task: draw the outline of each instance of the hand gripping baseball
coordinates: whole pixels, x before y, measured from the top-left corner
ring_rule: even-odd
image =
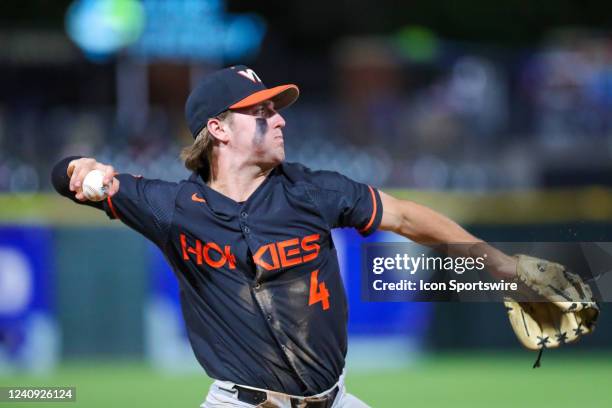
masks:
[[[119,189],[119,180],[114,177],[115,171],[112,166],[103,164],[98,162],[92,158],[81,158],[70,162],[67,169],[67,174],[70,178],[70,183],[69,188],[76,193],[75,196],[79,201],[86,201],[87,198],[83,192],[83,182],[88,173],[94,170],[99,170],[104,174],[103,183],[107,187],[106,191],[107,195],[112,197]]]

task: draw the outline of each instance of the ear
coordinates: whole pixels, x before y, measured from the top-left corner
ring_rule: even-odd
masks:
[[[224,122],[217,118],[210,118],[207,123],[207,127],[210,134],[216,139],[222,142],[227,142],[229,139],[228,124]]]

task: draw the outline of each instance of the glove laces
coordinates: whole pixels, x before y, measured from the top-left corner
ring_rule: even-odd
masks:
[[[541,347],[538,353],[537,359],[533,365],[533,367],[534,369],[540,367],[541,365],[541,358],[543,353],[544,347]]]

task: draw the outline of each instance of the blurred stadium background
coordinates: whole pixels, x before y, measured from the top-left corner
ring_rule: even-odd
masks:
[[[173,279],[156,247],[94,210],[74,206],[52,193],[48,175],[54,162],[70,154],[93,156],[126,172],[177,181],[188,174],[178,159],[180,148],[192,142],[181,111],[190,87],[204,72],[240,61],[255,69],[267,83],[296,82],[303,92],[298,103],[285,112],[287,158],[320,169],[332,169],[446,213],[483,238],[493,241],[612,241],[612,24],[607,3],[594,1],[488,2],[364,1],[254,2],[225,0],[26,0],[0,3],[0,386],[18,385],[77,386],[77,402],[66,406],[198,406],[210,382],[197,366],[185,339]],[[499,304],[371,304],[359,299],[359,238],[351,231],[336,232],[351,309],[348,383],[351,391],[375,407],[432,406],[612,406],[612,317],[606,303],[597,332],[575,345],[545,353],[542,369],[530,370],[535,355],[519,348]],[[367,240],[377,242],[398,239],[380,232]]]

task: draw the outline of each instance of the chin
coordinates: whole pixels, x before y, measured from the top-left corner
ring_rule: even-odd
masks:
[[[277,155],[270,157],[266,158],[266,159],[259,162],[259,166],[269,169],[273,168],[279,165],[283,162],[285,158],[284,154],[282,155]]]
[[[273,160],[275,163],[277,165],[281,163],[285,160],[285,153],[284,149],[283,149],[279,151],[274,155]]]
[[[285,160],[285,156],[283,155],[282,157],[278,157],[274,159],[272,165],[275,167],[279,165]]]

